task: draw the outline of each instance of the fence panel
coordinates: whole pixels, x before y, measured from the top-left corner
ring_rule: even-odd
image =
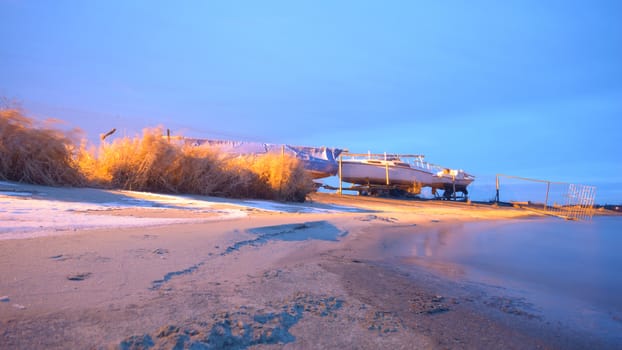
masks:
[[[508,175],[498,174],[496,180],[496,201],[512,203],[525,208],[573,220],[590,220],[594,213],[594,207],[596,191],[596,187],[592,186],[535,179],[531,179]]]

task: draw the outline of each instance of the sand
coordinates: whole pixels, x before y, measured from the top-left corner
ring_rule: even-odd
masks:
[[[394,237],[419,233],[434,225],[451,226],[472,220],[502,220],[532,217],[536,214],[517,209],[461,203],[409,201],[317,194],[305,205],[318,211],[280,212],[248,209],[245,216],[218,217],[211,213],[177,209],[122,208],[111,210],[87,210],[87,215],[127,218],[168,218],[189,220],[135,227],[87,228],[32,238],[0,240],[0,349],[9,349],[311,349],[477,349],[488,348],[511,349],[608,347],[597,339],[549,323],[530,312],[528,304],[468,284],[452,266],[425,266],[409,263],[403,254],[410,247],[396,247]],[[220,208],[232,208],[240,203],[223,201]],[[325,209],[338,206],[350,208],[339,213]]]

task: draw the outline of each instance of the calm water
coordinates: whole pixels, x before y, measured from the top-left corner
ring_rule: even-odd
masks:
[[[410,255],[423,263],[438,262],[447,263],[464,272],[465,279],[488,286],[502,287],[503,292],[524,299],[533,304],[547,320],[560,322],[567,325],[605,336],[622,337],[622,217],[596,217],[590,222],[572,222],[554,218],[545,219],[468,223],[456,226],[439,224],[431,230],[425,229],[421,233],[410,236],[412,240]]]

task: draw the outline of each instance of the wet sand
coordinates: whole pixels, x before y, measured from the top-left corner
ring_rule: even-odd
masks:
[[[398,201],[374,198],[357,198],[318,194],[313,197],[312,204],[319,206],[331,204],[359,207],[362,211],[350,213],[273,213],[254,211],[244,218],[147,227],[76,231],[66,235],[0,241],[0,299],[0,337],[0,348],[93,349],[223,349],[335,349],[411,349],[415,348],[436,349],[613,348],[617,344],[552,323],[532,312],[528,303],[466,281],[451,265],[428,266],[403,262],[403,235],[415,235],[442,224],[448,231],[457,224],[481,220],[503,220],[534,215],[523,210],[456,203]],[[150,217],[167,211],[127,209],[103,214]],[[176,211],[174,217],[205,214]]]

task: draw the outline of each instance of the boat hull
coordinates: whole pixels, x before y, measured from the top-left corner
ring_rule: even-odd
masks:
[[[435,189],[445,189],[456,187],[456,191],[465,192],[467,187],[473,180],[473,178],[463,173],[457,176],[445,175],[440,175],[424,169],[419,169],[415,167],[401,166],[381,162],[373,163],[358,161],[343,161],[341,167],[341,177],[343,181],[355,184],[364,185],[386,185],[412,188],[413,187],[431,187]]]
[[[415,184],[426,184],[433,182],[433,174],[420,170],[408,167],[388,166],[385,164],[372,164],[361,162],[356,162],[342,161],[341,174],[342,180],[348,182],[356,184],[387,185],[398,185],[411,186]]]

